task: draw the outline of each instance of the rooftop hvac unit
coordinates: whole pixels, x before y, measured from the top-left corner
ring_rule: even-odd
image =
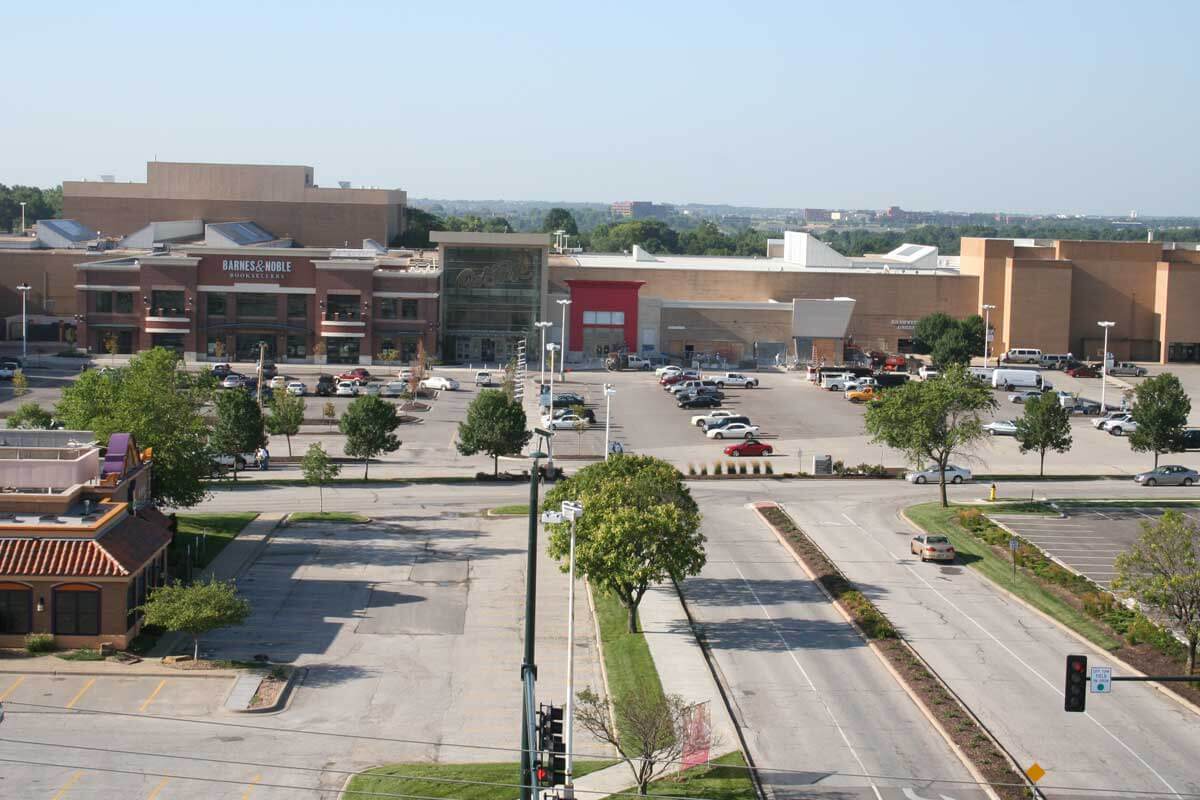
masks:
[[[338,181],[339,187],[343,189],[347,189],[351,188],[351,181]]]
[[[103,182],[111,183],[115,182],[115,176],[111,174],[102,174],[100,177]]]

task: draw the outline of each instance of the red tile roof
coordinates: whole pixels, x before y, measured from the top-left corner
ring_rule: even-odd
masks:
[[[128,576],[135,573],[172,538],[169,530],[146,519],[130,517],[97,539],[0,538],[0,575],[11,576],[114,577]]]

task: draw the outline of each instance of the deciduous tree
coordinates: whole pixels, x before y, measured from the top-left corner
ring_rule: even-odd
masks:
[[[669,579],[677,581],[699,573],[706,561],[703,535],[699,531],[701,515],[678,470],[669,463],[649,456],[618,455],[584,468],[546,494],[545,505],[556,508],[563,500],[581,501],[585,507],[584,515],[576,524],[576,567],[597,589],[611,593],[627,608],[629,632],[637,633],[637,609],[648,587]],[[569,528],[564,524],[551,525],[548,552],[556,559],[565,559],[569,551]]]
[[[394,405],[371,394],[352,400],[339,423],[339,428],[346,436],[345,453],[353,457],[364,459],[364,480],[368,478],[369,460],[376,455],[396,451],[402,442],[393,434],[400,422]]]
[[[286,439],[289,458],[292,454],[290,437],[299,433],[306,409],[306,402],[301,396],[293,395],[286,391],[281,391],[274,394],[266,421],[267,431],[273,435],[284,435]]]
[[[333,462],[320,443],[312,443],[302,459],[301,468],[306,482],[310,485],[317,485],[319,489],[319,498],[320,510],[323,514],[323,486],[337,477],[340,473],[341,466]]]
[[[152,590],[147,601],[142,607],[145,624],[163,628],[169,631],[187,633],[193,640],[193,659],[198,660],[199,639],[204,634],[217,629],[241,624],[249,617],[251,610],[249,602],[238,595],[234,582],[214,580],[187,585],[175,582]]]
[[[1062,454],[1071,448],[1072,437],[1069,413],[1061,404],[1054,393],[1045,393],[1040,396],[1026,400],[1023,415],[1016,420],[1016,437],[1021,453],[1034,452],[1039,453],[1039,476],[1044,475],[1044,460],[1046,452],[1051,449]]]
[[[494,475],[498,474],[498,457],[520,453],[533,434],[526,427],[526,415],[520,402],[510,399],[503,391],[486,389],[479,393],[469,406],[466,419],[458,424],[456,447],[460,454],[469,456],[481,452],[493,457]]]
[[[28,402],[23,404],[11,415],[7,419],[6,424],[9,429],[48,429],[54,421],[51,413],[43,408],[36,402]]]
[[[919,354],[930,354],[939,339],[951,330],[956,329],[958,325],[957,321],[947,314],[940,312],[935,312],[919,319],[914,327],[913,340],[913,351]]]
[[[573,214],[567,209],[559,207],[553,207],[547,211],[542,224],[542,232],[551,233],[562,229],[568,234],[574,236],[580,232]]]
[[[265,425],[262,413],[253,395],[241,389],[235,389],[217,394],[215,406],[216,416],[209,439],[212,450],[217,453],[230,456],[233,460],[233,473],[235,483],[237,479],[237,462],[240,455],[255,450],[266,443]]]
[[[1163,373],[1143,381],[1134,391],[1134,404],[1131,414],[1137,428],[1129,433],[1130,447],[1137,452],[1152,452],[1154,456],[1154,467],[1158,466],[1159,455],[1177,449],[1190,413],[1191,403],[1178,378],[1172,373]]]

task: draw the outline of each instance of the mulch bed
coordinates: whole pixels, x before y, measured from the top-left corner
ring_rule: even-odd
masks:
[[[268,674],[263,679],[249,705],[250,709],[269,707],[277,703],[288,682],[288,675],[280,676]]]
[[[780,534],[818,580],[846,609],[943,728],[1002,799],[1011,800],[1031,797],[1023,777],[1014,770],[1009,759],[977,721],[900,637],[881,611],[854,587],[818,547],[783,510],[777,507],[759,507],[758,512]]]

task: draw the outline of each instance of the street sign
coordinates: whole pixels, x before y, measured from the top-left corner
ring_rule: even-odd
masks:
[[[1095,666],[1090,669],[1090,691],[1093,693],[1111,693],[1111,688],[1112,668]]]
[[[1009,549],[1014,552],[1018,550],[1019,545],[1019,541],[1017,537],[1010,537],[1009,542]]]
[[[541,516],[542,523],[547,524],[558,524],[564,522],[564,517],[562,513],[557,511],[544,511]]]
[[[1035,762],[1024,772],[1033,783],[1037,783],[1041,778],[1045,776],[1046,772],[1039,764]]]

